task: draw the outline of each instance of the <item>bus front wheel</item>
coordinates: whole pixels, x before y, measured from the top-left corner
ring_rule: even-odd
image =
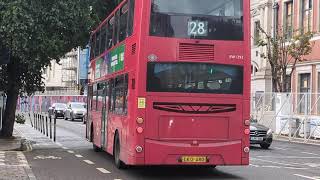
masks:
[[[121,150],[119,137],[118,133],[116,133],[114,145],[114,156],[115,166],[119,169],[125,169],[126,167],[126,166],[120,159],[120,154]]]

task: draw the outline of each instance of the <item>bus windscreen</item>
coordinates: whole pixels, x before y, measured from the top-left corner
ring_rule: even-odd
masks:
[[[243,41],[243,0],[152,0],[151,6],[150,29],[150,36],[169,37],[191,39],[223,40],[228,40]]]
[[[149,62],[147,72],[147,92],[170,92],[193,93],[200,93],[223,94],[242,94],[243,90],[243,67],[234,65],[211,64],[207,63],[161,63]]]

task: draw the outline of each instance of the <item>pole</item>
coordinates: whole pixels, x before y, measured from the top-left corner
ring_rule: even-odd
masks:
[[[56,142],[56,118],[54,118],[54,142]]]
[[[50,139],[52,139],[52,118],[53,117],[49,116],[50,126]]]
[[[48,116],[45,116],[46,126],[46,135],[48,138]]]

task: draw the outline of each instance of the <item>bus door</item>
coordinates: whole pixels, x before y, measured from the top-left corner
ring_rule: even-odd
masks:
[[[101,148],[104,149],[106,148],[107,141],[106,134],[107,136],[108,120],[108,113],[109,105],[108,107],[109,95],[109,83],[106,83],[103,90],[103,104],[101,120]]]

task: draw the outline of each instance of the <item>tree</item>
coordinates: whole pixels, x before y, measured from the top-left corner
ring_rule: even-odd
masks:
[[[10,62],[5,65],[0,65],[0,89],[6,92],[7,98],[4,116],[3,127],[0,136],[7,137],[12,136],[17,100],[18,96],[27,94],[30,95],[36,91],[43,91],[43,70],[49,66],[52,59],[58,62],[61,57],[74,48],[80,45],[85,46],[88,41],[91,29],[96,26],[102,16],[104,10],[111,10],[101,5],[99,11],[95,11],[92,7],[98,7],[97,5],[105,0],[57,0],[53,1],[31,0],[0,0],[0,38],[4,47],[10,50]],[[108,6],[111,4],[107,3],[104,5]]]
[[[295,69],[297,63],[300,62],[305,61],[304,57],[310,54],[312,50],[312,45],[313,45],[310,41],[313,36],[312,32],[303,33],[297,32],[292,38],[288,38],[288,34],[284,33],[279,29],[273,37],[265,31],[260,27],[258,27],[260,32],[264,35],[264,38],[259,40],[258,45],[266,48],[265,52],[260,55],[269,62],[271,69],[272,80],[273,92],[285,92],[289,89],[287,81],[290,80]],[[289,74],[291,76],[287,76],[287,71],[288,67],[292,67]]]

